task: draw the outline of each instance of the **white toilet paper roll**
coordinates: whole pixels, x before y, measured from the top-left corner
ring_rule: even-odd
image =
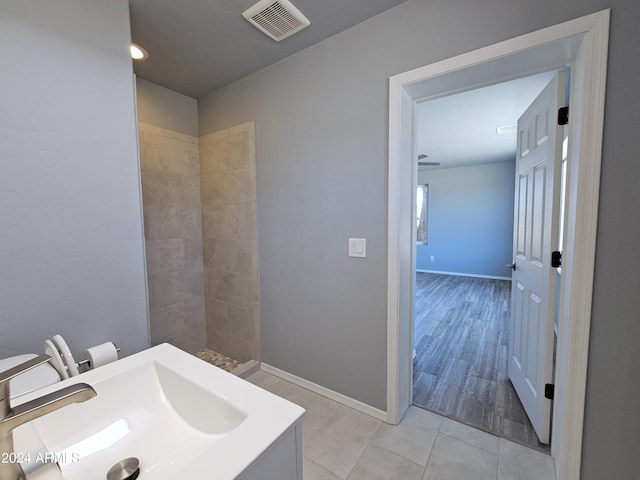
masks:
[[[93,369],[118,360],[118,355],[115,344],[111,342],[108,342],[89,348],[83,352],[83,358],[87,359],[89,360],[88,369]]]

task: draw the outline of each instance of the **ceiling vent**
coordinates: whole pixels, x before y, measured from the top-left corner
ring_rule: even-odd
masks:
[[[310,21],[293,5],[287,0],[261,0],[241,14],[257,28],[275,41],[280,41],[288,37],[310,25]]]

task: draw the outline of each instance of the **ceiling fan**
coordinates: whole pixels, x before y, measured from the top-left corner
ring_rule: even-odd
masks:
[[[427,161],[421,161],[428,157],[429,156],[425,154],[421,154],[419,155],[418,156],[418,166],[439,166],[441,162]]]

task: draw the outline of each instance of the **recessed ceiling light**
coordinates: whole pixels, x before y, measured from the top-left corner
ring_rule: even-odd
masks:
[[[137,44],[131,43],[130,47],[130,51],[132,59],[137,60],[146,60],[149,56],[148,52],[143,48]]]
[[[497,127],[496,132],[498,134],[502,134],[515,133],[517,130],[517,124],[511,124],[513,125],[508,125]]]

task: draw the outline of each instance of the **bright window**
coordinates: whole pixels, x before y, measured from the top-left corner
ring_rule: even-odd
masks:
[[[417,235],[416,239],[418,243],[427,244],[427,227],[428,205],[428,184],[417,186],[417,193],[416,197],[417,203],[417,221],[416,225],[417,231]]]
[[[559,223],[560,221],[559,229],[558,250],[562,252],[564,237],[564,226],[565,204],[565,200],[567,176],[568,141],[568,137],[566,135],[563,142],[562,155],[561,177],[560,210]]]

